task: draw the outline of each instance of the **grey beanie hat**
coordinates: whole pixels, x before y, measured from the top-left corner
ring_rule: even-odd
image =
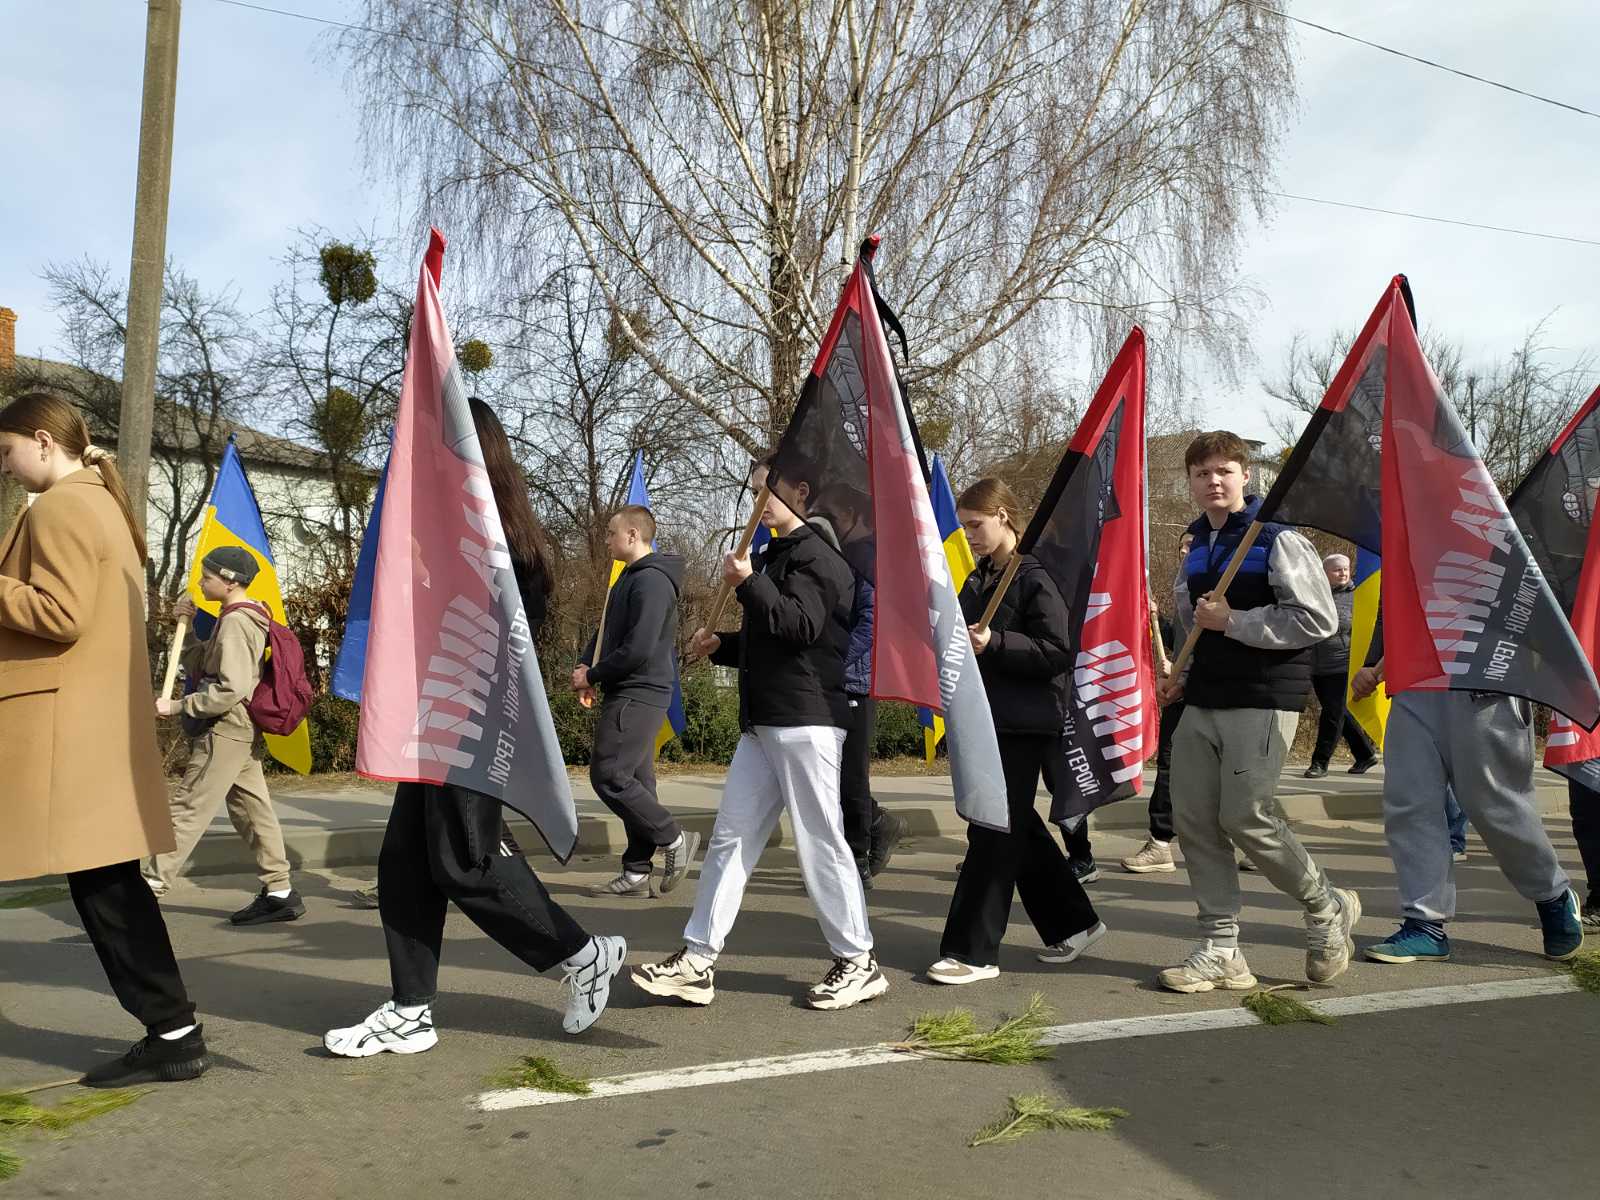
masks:
[[[212,550],[201,560],[204,569],[229,581],[247,586],[254,580],[260,568],[256,558],[240,546],[222,546]]]

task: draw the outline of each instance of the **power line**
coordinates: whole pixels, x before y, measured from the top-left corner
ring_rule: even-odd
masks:
[[[1282,198],[1323,205],[1463,227],[1583,245],[1600,246],[1600,240],[1588,239],[1493,225],[1371,206],[1288,193],[1271,191],[1267,194]]]
[[[1544,103],[1578,114],[1600,119],[1599,113],[1502,82],[1482,76],[1379,43],[1296,16],[1256,0],[1239,0],[1243,4],[1317,30],[1406,60]]]

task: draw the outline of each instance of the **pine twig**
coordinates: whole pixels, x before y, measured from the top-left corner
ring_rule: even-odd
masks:
[[[1129,1115],[1126,1110],[1114,1107],[1085,1108],[1060,1105],[1057,1099],[1047,1094],[1011,1095],[1005,1116],[977,1132],[969,1142],[971,1148],[1014,1141],[1035,1132],[1062,1131],[1103,1132],[1111,1129],[1116,1121]]]
[[[1010,1065],[1048,1059],[1054,1052],[1039,1043],[1053,1013],[1041,995],[1035,992],[1023,1013],[1001,1020],[992,1030],[980,1031],[970,1010],[956,1009],[941,1013],[927,1013],[916,1018],[906,1039],[889,1045],[891,1049],[936,1058]]]
[[[490,1077],[488,1082],[492,1085],[510,1088],[524,1088],[575,1095],[588,1095],[593,1092],[588,1078],[570,1075],[547,1057],[523,1056],[515,1065]]]
[[[70,898],[69,888],[57,886],[47,886],[0,895],[0,909],[15,909],[40,907],[64,901]]]
[[[1282,1025],[1294,1023],[1314,1023],[1328,1025],[1335,1023],[1334,1018],[1310,1007],[1295,997],[1279,994],[1287,990],[1298,989],[1303,985],[1291,984],[1282,984],[1249,992],[1240,1003],[1265,1025]]]
[[[1582,952],[1564,966],[1569,972],[1578,987],[1591,993],[1600,994],[1600,950],[1591,949]]]

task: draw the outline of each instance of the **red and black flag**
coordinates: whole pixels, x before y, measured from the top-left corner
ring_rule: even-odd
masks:
[[[1066,602],[1075,660],[1053,789],[1052,820],[1066,821],[1140,790],[1144,762],[1156,752],[1159,714],[1154,694],[1154,663],[1149,628],[1146,528],[1145,338],[1136,326],[1110,367],[1019,544],[1019,552],[1033,554],[1050,574]]]
[[[1371,316],[1260,510],[1259,520],[1313,526],[1381,554],[1385,677],[1388,691],[1461,689],[1522,696],[1548,705],[1587,728],[1600,721],[1600,686],[1546,579],[1421,351],[1405,277],[1396,276]]]
[[[1531,552],[1550,585],[1591,665],[1600,649],[1600,548],[1594,516],[1600,484],[1600,391],[1596,389],[1511,496],[1508,507]],[[1585,730],[1558,712],[1552,717],[1544,765],[1592,788],[1600,788],[1600,733]]]

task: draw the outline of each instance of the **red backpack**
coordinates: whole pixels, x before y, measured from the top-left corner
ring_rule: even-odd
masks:
[[[245,707],[254,725],[264,733],[279,736],[289,735],[304,721],[310,709],[313,693],[305,668],[303,649],[293,631],[274,620],[266,605],[253,601],[242,601],[222,608],[218,620],[235,609],[246,608],[255,610],[266,616],[268,624],[266,654],[263,661],[260,681]]]

